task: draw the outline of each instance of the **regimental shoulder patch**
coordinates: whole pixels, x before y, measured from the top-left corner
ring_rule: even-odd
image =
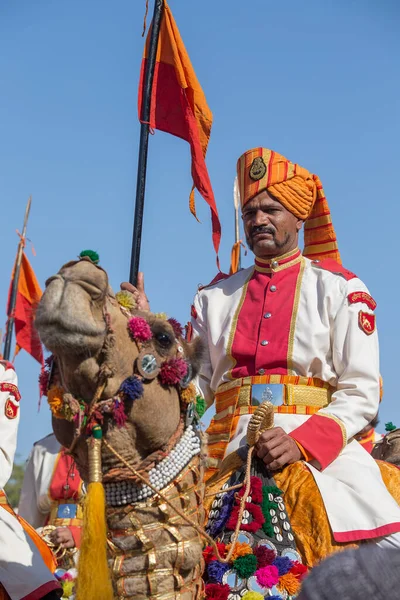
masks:
[[[5,416],[9,419],[14,419],[16,418],[18,414],[19,406],[15,404],[14,403],[11,398],[10,396],[6,401],[5,406]]]
[[[313,265],[333,273],[341,276],[348,281],[358,276],[346,269],[340,264],[333,259],[329,258],[322,261],[314,260],[312,262]]]
[[[13,384],[8,382],[0,382],[0,392],[8,392],[13,395],[16,401],[19,402],[21,398],[21,395],[16,385]]]
[[[359,311],[359,320],[358,318],[359,326],[367,335],[371,335],[375,331],[376,323],[376,318],[374,314],[368,313],[363,311]]]
[[[367,305],[371,310],[375,310],[377,305],[376,301],[367,293],[365,292],[353,292],[348,295],[348,300],[350,304],[361,303],[363,303]]]

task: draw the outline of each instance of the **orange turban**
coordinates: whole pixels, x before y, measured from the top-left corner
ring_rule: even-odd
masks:
[[[239,158],[237,165],[237,170],[240,198],[242,207],[257,194],[265,190],[277,200],[288,210],[297,217],[305,221],[304,230],[304,237],[305,247],[302,255],[312,259],[332,258],[340,263],[340,256],[328,204],[319,178],[297,164],[291,162],[281,155],[273,151],[260,147],[248,151]]]

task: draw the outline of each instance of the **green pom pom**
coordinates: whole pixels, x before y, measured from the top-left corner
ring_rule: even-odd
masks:
[[[90,250],[83,250],[79,255],[80,258],[87,257],[95,264],[98,264],[99,260],[99,256],[97,252]]]
[[[99,425],[95,425],[92,430],[92,434],[93,438],[98,439],[102,439],[102,435],[103,436],[101,427]]]
[[[237,573],[240,578],[246,579],[254,574],[256,570],[257,566],[257,557],[253,554],[246,554],[248,555],[238,557],[234,562],[233,567]]]
[[[197,415],[198,415],[200,419],[204,414],[206,410],[205,401],[201,396],[197,396],[196,398],[196,402],[195,403]]]
[[[398,428],[391,422],[389,422],[385,424],[385,429],[388,433],[389,432],[396,430]]]

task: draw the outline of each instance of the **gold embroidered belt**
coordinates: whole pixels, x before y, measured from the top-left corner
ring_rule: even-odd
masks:
[[[276,375],[262,375],[237,379],[219,386],[216,395],[216,404],[218,408],[219,400],[228,396],[232,397],[232,392],[238,397],[234,407],[241,412],[249,413],[249,407],[254,410],[258,405],[265,401],[270,401],[274,406],[274,412],[292,414],[313,414],[330,403],[332,394],[335,390],[328,383],[316,378],[309,378],[298,376]],[[245,411],[239,409],[245,407]],[[220,416],[218,409],[216,414]]]
[[[48,521],[48,525],[53,525],[57,527],[68,526],[82,526],[83,518],[83,510],[81,504],[74,501],[61,500],[63,501],[53,501]]]
[[[229,442],[234,436],[240,417],[244,415],[252,414],[260,403],[268,400],[273,404],[275,413],[306,415],[312,415],[330,403],[332,394],[336,390],[320,379],[297,376],[279,375],[268,375],[248,377],[233,380],[219,386],[215,395],[215,414],[207,430],[208,438],[208,468],[206,474],[206,480],[218,469],[225,455],[225,451]]]

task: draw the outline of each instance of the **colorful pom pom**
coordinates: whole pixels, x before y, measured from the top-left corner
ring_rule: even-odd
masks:
[[[168,323],[172,326],[176,338],[181,338],[183,335],[183,329],[181,325],[177,320],[173,318],[169,318],[168,321]]]
[[[293,565],[293,562],[289,557],[285,556],[277,556],[273,563],[273,564],[278,570],[279,576],[280,576],[284,575],[290,571]]]
[[[92,250],[83,250],[79,255],[80,258],[88,257],[94,264],[98,264],[99,260],[99,254],[96,252]]]
[[[136,376],[130,376],[123,381],[120,387],[120,391],[124,394],[126,398],[133,401],[139,398],[143,395],[144,390],[142,381]]]
[[[195,402],[196,398],[196,390],[195,385],[191,383],[187,388],[182,390],[180,394],[181,399],[184,403],[188,404],[192,402]]]
[[[233,564],[233,568],[242,579],[246,579],[254,574],[256,570],[257,566],[257,561],[256,557],[252,554],[246,554],[248,555],[238,557]]]
[[[291,568],[290,573],[291,573],[296,576],[299,580],[300,581],[302,581],[307,573],[308,573],[308,568],[303,564],[297,561],[294,561]]]
[[[264,588],[271,588],[278,583],[279,579],[279,575],[277,566],[270,565],[265,567],[261,568],[256,571],[256,578],[259,585]]]
[[[389,422],[385,424],[385,430],[386,432],[390,432],[395,430],[398,428],[391,422]]]
[[[197,414],[200,419],[204,414],[206,410],[205,398],[204,400],[204,398],[200,396],[196,396],[195,405]]]
[[[210,583],[205,585],[205,594],[207,600],[227,600],[230,593],[230,589],[229,585],[225,584],[214,583]]]
[[[213,546],[212,547],[211,545],[206,547],[203,551],[203,557],[206,564],[207,564],[211,561],[217,559]],[[219,553],[222,558],[225,558],[226,554],[226,546],[225,544],[221,542],[217,542],[216,545]]]
[[[142,317],[132,317],[128,322],[128,328],[132,338],[142,342],[149,341],[152,337],[152,332],[150,327],[147,321]]]
[[[248,591],[242,596],[242,600],[264,600],[264,596],[261,593],[252,591]]]
[[[234,547],[234,550],[231,556],[231,559],[234,560],[240,556],[244,556],[253,552],[251,547],[248,543],[242,542],[237,542]],[[228,554],[231,548],[232,544],[228,544],[226,548],[227,554]]]
[[[207,569],[207,573],[210,580],[214,582],[220,583],[222,582],[222,578],[225,572],[230,569],[230,565],[226,563],[222,563],[217,560],[212,560],[208,565]]]
[[[272,564],[276,557],[276,553],[272,550],[263,545],[260,545],[254,549],[254,553],[257,559],[258,567],[261,568]]]
[[[117,427],[120,428],[124,426],[127,420],[127,416],[125,412],[125,408],[123,402],[117,398],[114,402],[113,411],[113,418]]]
[[[160,381],[164,385],[177,385],[186,374],[188,370],[188,365],[183,359],[179,358],[177,359],[172,359],[164,362],[161,367],[160,372],[158,376]]]
[[[137,303],[135,299],[131,293],[125,290],[123,290],[116,293],[115,297],[120,306],[124,307],[128,310],[132,310],[136,308],[137,308]]]
[[[63,398],[64,390],[61,388],[55,386],[48,391],[48,403],[51,411],[54,417],[59,419],[63,419],[65,418]]]
[[[251,476],[250,491],[250,495],[253,502],[257,503],[261,503],[263,498],[262,491],[262,482],[260,478],[255,476]],[[241,498],[244,494],[245,490],[245,486],[242,488],[237,495]]]
[[[300,588],[299,579],[290,572],[280,577],[279,582],[277,585],[279,591],[285,590],[290,596],[296,595]]]
[[[158,313],[154,313],[154,317],[158,319],[165,320],[169,319],[168,318],[167,314],[164,312],[160,312]]]

